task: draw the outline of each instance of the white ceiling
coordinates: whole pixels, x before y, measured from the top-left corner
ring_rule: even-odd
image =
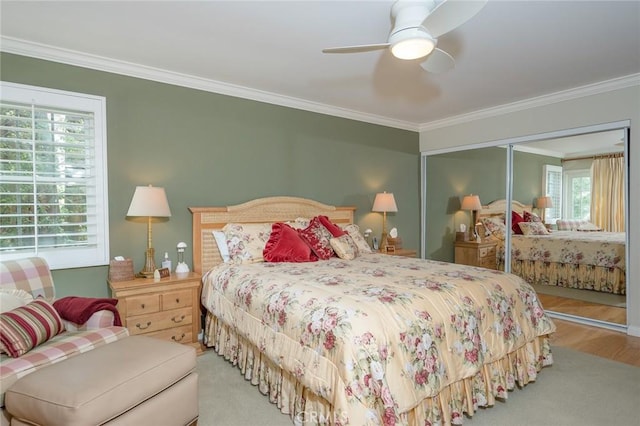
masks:
[[[457,68],[438,76],[422,71],[418,61],[399,61],[386,50],[355,54],[328,55],[321,52],[324,47],[385,42],[391,27],[390,8],[393,1],[68,1],[0,1],[0,50],[163,81],[289,106],[413,130],[431,122],[640,73],[640,1],[491,1],[470,21],[440,38],[437,46],[453,54]]]

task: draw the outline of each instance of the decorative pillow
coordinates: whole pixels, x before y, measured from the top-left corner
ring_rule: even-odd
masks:
[[[19,357],[35,347],[45,342],[51,338],[64,331],[64,326],[60,317],[52,305],[40,298],[31,302],[26,305],[5,313],[0,314],[0,341],[9,355],[14,358]]]
[[[346,234],[336,238],[331,238],[330,243],[338,257],[345,260],[352,260],[359,256],[359,252],[358,247],[350,235]]]
[[[539,216],[532,212],[526,211],[524,211],[523,216],[524,221],[527,222],[538,222],[542,223],[542,219]]]
[[[347,224],[343,229],[349,234],[355,243],[358,248],[360,254],[365,253],[373,253],[372,249],[367,242],[365,238],[360,231],[359,226],[355,224]]]
[[[217,246],[221,257],[224,263],[228,263],[231,260],[225,234],[223,231],[212,231]]]
[[[20,289],[0,289],[0,313],[4,313],[25,305],[30,302],[34,300],[33,296],[28,292],[24,290]]]
[[[308,227],[312,219],[308,218],[298,217],[291,223],[287,223],[295,229],[303,229]]]
[[[272,230],[263,252],[263,257],[266,262],[304,262],[317,261],[318,257],[313,252],[308,244],[302,239],[297,230],[284,223],[273,223]]]
[[[482,222],[485,229],[488,233],[488,235],[492,235],[497,238],[501,240],[505,240],[506,230],[506,226],[502,219],[498,217],[486,217],[482,218]]]
[[[319,219],[321,224],[331,233],[333,237],[339,237],[346,234],[346,232],[342,230],[339,226],[331,222],[327,216],[318,216]]]
[[[223,228],[231,261],[235,263],[252,263],[263,262],[263,251],[271,233],[271,223],[254,223],[250,224],[230,223]]]
[[[512,211],[511,222],[512,220],[512,231],[516,234],[522,234],[522,232],[519,226],[518,227],[519,223],[524,222],[524,218],[521,215],[514,211]]]
[[[300,235],[309,245],[318,258],[324,260],[328,259],[334,255],[334,251],[330,243],[331,238],[333,238],[332,234],[322,225],[318,217],[314,217],[310,222],[309,226],[302,230],[298,231]]]
[[[549,233],[544,224],[540,222],[526,222],[522,221],[518,225],[521,230],[521,234],[528,235],[545,235],[549,234]]]
[[[602,231],[604,230],[589,222],[587,222],[577,227],[575,231],[595,232]]]

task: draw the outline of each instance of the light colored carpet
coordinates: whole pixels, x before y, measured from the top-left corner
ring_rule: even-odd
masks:
[[[497,403],[494,407],[479,410],[472,418],[466,418],[463,425],[480,426],[500,426],[504,425],[533,426],[596,426],[614,424],[624,425],[637,424],[638,418],[635,410],[640,403],[640,368],[556,346],[553,349],[555,365],[543,369],[537,381],[510,393],[507,401]],[[260,393],[258,389],[245,380],[236,368],[210,350],[198,357],[200,426],[249,426],[254,425],[277,426],[290,426],[294,423],[288,416],[283,414]]]
[[[626,296],[622,295],[612,294],[594,291],[546,285],[538,285],[534,284],[532,286],[538,293],[580,300],[587,302],[602,304],[617,307],[626,307]]]

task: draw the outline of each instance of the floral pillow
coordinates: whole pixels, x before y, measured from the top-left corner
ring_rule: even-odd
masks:
[[[549,233],[544,224],[540,222],[521,222],[517,225],[520,227],[522,234],[527,235],[548,235]]]
[[[233,263],[255,263],[264,261],[263,255],[263,251],[270,236],[272,226],[271,223],[255,223],[251,224],[229,223],[223,229],[226,238],[230,259]]]
[[[314,217],[306,228],[298,231],[300,235],[309,245],[315,254],[319,259],[326,260],[334,255],[334,251],[329,241],[333,238],[333,235],[323,226],[318,217]]]
[[[484,227],[488,234],[493,236],[501,240],[505,240],[506,230],[506,226],[502,219],[498,217],[486,217],[481,219]]]
[[[360,254],[365,253],[372,253],[373,251],[360,231],[359,226],[355,224],[349,224],[343,227],[343,228],[352,239],[355,243],[358,248]]]
[[[59,334],[65,330],[62,320],[54,307],[43,299],[39,298],[23,306],[7,312],[0,314],[0,342],[10,357],[16,358],[21,356],[30,350]]]
[[[523,216],[525,222],[538,222],[542,223],[542,219],[539,216],[532,212],[526,211],[524,211]]]
[[[358,247],[349,234],[345,234],[341,236],[330,240],[330,243],[336,254],[340,258],[346,260],[352,260],[359,256],[359,252]]]

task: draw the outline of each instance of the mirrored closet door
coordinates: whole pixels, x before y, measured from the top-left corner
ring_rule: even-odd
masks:
[[[514,220],[524,220],[524,225],[514,225],[515,232],[511,234],[511,271],[524,278],[535,287],[546,309],[566,314],[622,325],[626,325],[626,207],[625,129],[613,130],[513,145],[512,200],[527,206],[524,215],[514,216]],[[540,221],[541,225],[527,223],[533,218]]]
[[[482,247],[482,254],[496,257],[488,259],[496,269],[507,270],[521,276],[535,287],[546,309],[564,318],[607,324],[615,328],[626,326],[626,270],[628,239],[627,233],[628,167],[626,152],[628,145],[628,128],[613,125],[565,132],[562,138],[531,137],[528,141],[504,142],[495,146],[433,154],[423,157],[424,210],[423,225],[424,230],[423,253],[427,259],[484,266],[478,247]],[[483,225],[479,230],[481,245],[465,242],[476,238],[468,231],[475,223],[502,222],[504,235]],[[467,210],[464,197],[477,196],[482,206],[480,211]],[[461,234],[461,227],[466,229],[466,234]]]

